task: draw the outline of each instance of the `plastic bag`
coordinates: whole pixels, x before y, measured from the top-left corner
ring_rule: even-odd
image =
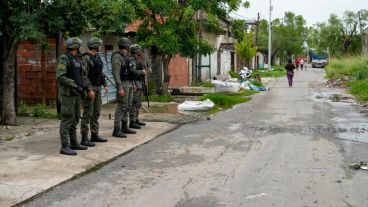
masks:
[[[211,101],[211,100],[207,99],[204,101],[186,101],[178,105],[178,110],[181,111],[207,111],[214,107],[215,104]]]

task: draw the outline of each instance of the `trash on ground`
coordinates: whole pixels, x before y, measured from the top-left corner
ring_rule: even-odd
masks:
[[[352,164],[348,167],[351,169],[357,170],[361,169],[364,170],[368,170],[368,167],[366,162],[362,161],[361,162]]]
[[[240,83],[238,82],[230,82],[226,81],[212,80],[212,82],[210,83],[214,84],[214,88],[216,93],[221,92],[226,92],[230,93],[237,92],[240,90]]]
[[[364,170],[368,170],[368,167],[366,166],[361,166],[360,169]]]
[[[250,89],[257,91],[266,91],[270,89],[262,87],[257,87],[257,86],[251,83],[247,84],[249,85]]]
[[[248,199],[258,197],[265,196],[266,194],[267,193],[262,193],[260,194],[246,197],[246,199]]]
[[[207,99],[204,101],[186,101],[178,105],[178,110],[181,111],[207,111],[214,107],[215,104],[211,101],[211,100]]]

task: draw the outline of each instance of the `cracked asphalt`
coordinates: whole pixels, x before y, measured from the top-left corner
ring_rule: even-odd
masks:
[[[353,102],[334,102],[329,99],[328,94],[343,93],[340,89],[323,88],[321,84],[324,80],[324,71],[319,69],[310,69],[306,71],[296,71],[294,87],[288,88],[286,78],[280,78],[270,83],[271,90],[255,95],[250,102],[238,105],[232,109],[216,114],[209,120],[199,120],[185,125],[146,144],[106,165],[101,169],[61,185],[38,197],[23,206],[91,206],[158,207],[207,207],[230,206],[264,207],[268,206],[285,207],[343,207],[352,206],[359,207],[368,206],[368,171],[348,169],[351,163],[368,161],[368,127],[366,111]]]

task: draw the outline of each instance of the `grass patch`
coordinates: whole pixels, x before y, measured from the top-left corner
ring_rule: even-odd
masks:
[[[345,57],[338,59],[332,59],[329,63],[325,69],[327,77],[333,79],[339,79],[347,76],[349,81],[347,85],[350,87],[349,92],[355,96],[361,101],[368,101],[368,57]]]
[[[155,95],[150,95],[149,97],[149,101],[152,102],[170,102],[174,100],[174,98],[172,96],[168,95],[161,95],[163,96]],[[144,98],[143,96],[142,101],[146,102],[147,101],[145,97]]]
[[[15,139],[15,136],[11,135],[12,136],[6,136],[0,137],[0,140],[9,141],[13,141],[11,140]]]
[[[58,118],[57,111],[56,113],[56,108],[55,104],[46,105],[46,106],[41,104],[37,104],[34,106],[27,105],[27,104],[22,101],[21,101],[17,108],[17,115],[24,116],[32,116],[38,118],[42,118],[51,119]]]
[[[337,79],[341,78],[345,76],[352,76],[355,74],[359,76],[362,74],[358,71],[368,71],[368,59],[365,57],[344,57],[346,58],[336,59],[332,59],[329,63],[325,68],[327,78],[333,78]]]
[[[286,72],[283,70],[279,71],[281,70],[276,70],[270,71],[266,70],[268,71],[260,71],[259,73],[261,77],[281,77],[286,76]]]
[[[358,80],[352,81],[347,85],[351,87],[350,88],[349,92],[355,96],[361,101],[368,101],[368,79],[364,79],[366,80]]]
[[[249,81],[251,82],[251,83],[259,88],[263,88],[264,87],[262,83],[256,80]]]
[[[192,85],[192,86],[205,87],[210,88],[214,87],[214,83],[213,85],[210,81],[205,81],[207,82],[198,82]]]
[[[228,72],[232,79],[233,78],[240,78],[240,76],[237,72],[231,71]]]
[[[222,110],[223,109],[227,109],[232,107],[237,104],[243,103],[248,101],[252,99],[251,98],[246,96],[254,95],[253,94],[257,93],[257,92],[249,90],[244,90],[240,93],[228,93],[230,94],[225,93],[221,93],[207,94],[200,97],[199,100],[204,101],[202,100],[210,99],[213,103],[214,101],[215,105],[209,112],[210,113],[215,113]]]

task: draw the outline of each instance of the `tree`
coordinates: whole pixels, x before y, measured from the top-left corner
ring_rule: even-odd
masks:
[[[235,48],[241,58],[247,62],[249,62],[250,59],[255,56],[257,52],[257,48],[254,46],[253,41],[253,37],[252,33],[250,33],[244,32],[243,36],[243,40],[235,44]]]
[[[148,48],[153,48],[161,57],[163,65],[164,78],[161,92],[166,94],[170,81],[169,64],[173,56],[177,54],[187,57],[194,58],[197,54],[204,55],[209,54],[215,49],[212,45],[201,37],[201,31],[206,28],[219,28],[218,19],[227,18],[229,12],[238,9],[242,2],[241,0],[210,0],[206,1],[198,0],[173,0],[169,1],[165,0],[136,0],[134,3],[138,17],[143,21],[137,32],[137,38],[143,47]]]
[[[292,12],[285,12],[284,17],[280,19],[278,18],[274,19],[272,23],[272,55],[271,59],[273,60],[276,54],[285,55],[289,57],[293,55],[298,55],[303,53],[302,46],[303,41],[307,39],[307,31],[306,22],[302,15],[296,15]],[[261,20],[260,25],[260,31],[258,44],[259,50],[265,53],[268,52],[268,24],[267,20]]]
[[[128,0],[64,0],[54,1],[32,0],[14,0],[12,1],[0,1],[0,31],[3,35],[1,45],[3,57],[2,65],[3,71],[3,75],[2,80],[3,84],[2,97],[2,104],[1,122],[4,124],[14,125],[16,121],[14,92],[15,88],[15,69],[16,53],[19,43],[23,40],[34,40],[42,42],[46,36],[56,36],[60,31],[65,36],[77,36],[87,29],[95,28],[97,32],[101,32],[112,33],[123,29],[123,23],[127,23],[133,13]]]
[[[368,10],[361,10],[358,12],[346,11],[341,19],[336,14],[331,14],[327,22],[324,22],[317,25],[317,30],[319,31],[317,37],[317,45],[318,49],[322,50],[326,50],[328,47],[330,52],[333,56],[341,54],[355,53],[360,50],[359,44],[361,40],[361,31],[367,26],[368,22]]]

